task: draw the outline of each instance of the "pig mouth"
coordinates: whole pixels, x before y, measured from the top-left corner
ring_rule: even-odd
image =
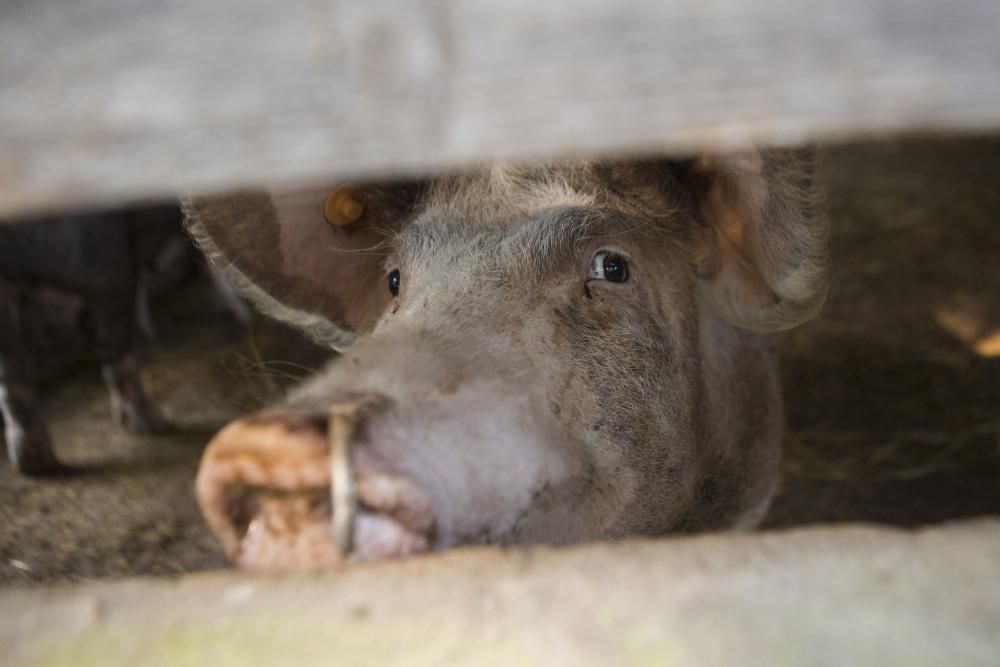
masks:
[[[221,542],[228,558],[238,567],[257,570],[315,569],[333,567],[349,562],[401,557],[429,551],[435,536],[435,522],[429,499],[412,479],[397,472],[365,448],[351,445],[355,425],[350,408],[334,407],[327,419],[264,414],[234,422],[218,433],[205,451],[196,482],[196,492],[205,520]]]

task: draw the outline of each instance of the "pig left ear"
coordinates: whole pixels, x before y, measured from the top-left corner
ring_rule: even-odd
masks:
[[[696,265],[703,297],[716,312],[735,325],[759,331],[777,331],[793,327],[816,315],[825,301],[828,245],[828,224],[816,211],[814,192],[815,158],[813,152],[774,151],[753,152],[700,158],[692,164],[699,181],[698,205],[703,224],[696,249]]]
[[[419,183],[398,183],[366,188],[348,186],[267,191],[246,191],[184,201],[188,230],[209,259],[264,313],[299,329],[318,342],[341,351],[370,330],[391,301],[384,265],[388,251],[387,239],[405,224],[421,191]]]

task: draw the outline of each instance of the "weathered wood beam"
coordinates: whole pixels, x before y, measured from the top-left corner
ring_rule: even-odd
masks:
[[[195,193],[264,181],[351,177],[452,167],[495,158],[524,159],[591,151],[685,151],[758,142],[787,143],[886,131],[1000,128],[1000,3],[995,0],[842,0],[816,3],[787,0],[584,0],[578,2],[525,0],[241,0],[235,3],[188,0],[8,0],[0,4],[0,213],[184,191]]]
[[[280,578],[211,574],[181,578],[0,592],[0,654],[8,667],[36,665],[118,666],[237,665],[590,665],[658,664],[669,665],[994,665],[1000,652],[1000,520],[951,525],[914,533],[862,527],[832,527],[777,534],[713,536],[667,541],[596,545],[560,550],[466,550],[403,562],[353,568],[336,574]]]

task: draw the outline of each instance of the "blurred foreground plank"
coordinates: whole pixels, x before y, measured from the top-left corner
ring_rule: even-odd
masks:
[[[752,142],[781,144],[891,131],[1000,128],[1000,3],[995,0],[844,0],[814,4],[791,0],[592,0],[561,2],[470,0],[243,0],[236,2],[189,0],[10,0],[0,4],[0,214],[78,203],[100,203],[179,191],[196,193],[269,181],[359,177],[433,170],[495,159],[525,159],[585,152],[654,152],[733,147]]]
[[[181,578],[0,592],[0,652],[6,665],[298,665],[603,665],[640,664],[693,665],[996,665],[1000,644],[1000,520],[982,520],[945,525],[917,532],[850,526],[805,529],[784,533],[735,535],[591,545],[573,548],[513,550],[469,549],[404,562],[355,567],[339,573],[256,578],[217,572]]]

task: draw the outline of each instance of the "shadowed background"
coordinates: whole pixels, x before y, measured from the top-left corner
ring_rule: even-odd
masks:
[[[823,171],[834,237],[830,300],[821,318],[782,336],[783,375],[788,419],[782,489],[764,526],[781,527],[831,521],[875,521],[910,526],[1000,511],[1000,439],[1000,200],[1000,138],[866,142],[829,148]],[[208,436],[141,437],[123,433],[107,420],[107,395],[95,370],[84,364],[47,393],[46,414],[59,454],[69,463],[85,465],[87,472],[67,479],[31,480],[0,467],[0,581],[10,583],[171,574],[225,566],[221,552],[199,516],[192,490],[198,459]],[[200,283],[189,283],[162,298],[155,309],[163,337],[144,349],[144,375],[150,395],[171,417],[188,422],[221,421],[262,406],[321,361],[325,354],[286,329],[264,321],[255,322],[251,336],[236,336]]]

